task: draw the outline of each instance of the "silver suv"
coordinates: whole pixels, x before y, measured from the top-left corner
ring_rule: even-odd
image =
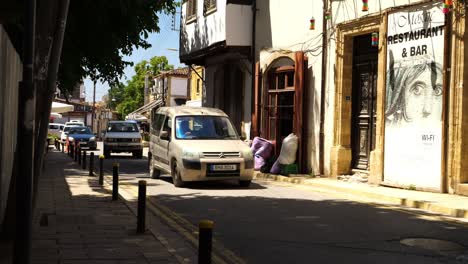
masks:
[[[104,155],[106,158],[110,156],[112,152],[117,153],[124,152],[128,152],[132,153],[134,157],[138,158],[142,158],[143,154],[143,149],[142,140],[138,125],[135,121],[110,121],[104,135]]]

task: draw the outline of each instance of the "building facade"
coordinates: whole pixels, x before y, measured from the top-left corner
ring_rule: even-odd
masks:
[[[465,4],[454,0],[454,6],[444,10],[443,1],[368,1],[368,6],[354,5],[352,1],[331,2],[330,39],[327,73],[327,107],[326,115],[327,145],[325,153],[330,165],[325,171],[332,177],[357,171],[368,173],[370,183],[421,190],[467,194],[468,174],[463,161],[468,153],[464,147],[464,132],[467,128],[465,102],[467,98],[463,90],[463,84],[466,77],[464,48],[465,32]]]
[[[466,9],[464,1],[453,1],[453,5],[445,8],[443,0],[354,1],[350,0],[296,1],[188,1],[183,4],[180,57],[182,62],[204,66],[206,70],[206,87],[202,93],[202,105],[221,108],[231,116],[240,131],[248,137],[260,136],[274,142],[278,155],[282,139],[292,132],[299,137],[298,161],[302,173],[332,177],[357,173],[368,176],[369,183],[429,191],[468,194],[468,173],[463,160],[468,157],[463,136],[467,126],[463,83],[467,75],[464,68],[465,13]]]
[[[202,91],[202,105],[204,106],[220,108],[230,116],[234,125],[241,134],[246,135],[246,130],[250,130],[252,109],[252,64],[251,59],[252,49],[252,1],[214,0],[188,0],[183,2],[182,7],[180,43],[180,61],[188,65],[199,65],[205,67],[205,84]]]

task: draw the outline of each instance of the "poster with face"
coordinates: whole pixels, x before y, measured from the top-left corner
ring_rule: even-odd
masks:
[[[445,23],[445,18],[442,10],[442,3],[433,3],[406,9],[388,15],[388,28],[386,41],[387,47],[387,65],[385,111],[384,175],[384,182],[390,185],[401,186],[413,186],[428,189],[440,190],[441,182],[442,146],[443,74],[442,68],[443,62]]]

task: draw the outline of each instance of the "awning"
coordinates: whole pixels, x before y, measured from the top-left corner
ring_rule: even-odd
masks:
[[[160,100],[155,100],[145,105],[130,113],[127,117],[137,116],[147,112],[156,107],[162,106],[163,102]],[[133,118],[129,118],[127,119],[131,119]]]
[[[52,112],[50,115],[51,118],[62,118],[62,115],[61,114]]]
[[[56,102],[52,102],[51,112],[58,113],[64,113],[74,111],[74,107],[75,106],[62,103]]]

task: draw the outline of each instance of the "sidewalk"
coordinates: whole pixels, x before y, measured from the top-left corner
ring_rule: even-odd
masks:
[[[145,234],[136,234],[136,217],[123,201],[111,201],[111,192],[98,185],[97,177],[89,177],[88,172],[82,170],[65,154],[51,150],[46,159],[46,168],[39,183],[38,197],[33,223],[33,250],[32,255],[33,263],[83,263],[90,264],[97,263],[102,264],[125,263],[181,263],[160,240],[147,230]]]
[[[353,196],[357,198],[362,198],[393,204],[414,208],[426,210],[435,213],[453,217],[468,219],[468,197],[456,195],[416,191],[388,187],[371,185],[364,183],[357,183],[347,182],[326,178],[293,177],[289,177],[259,173],[256,173],[255,178],[297,184],[311,187],[330,192],[336,192]]]

